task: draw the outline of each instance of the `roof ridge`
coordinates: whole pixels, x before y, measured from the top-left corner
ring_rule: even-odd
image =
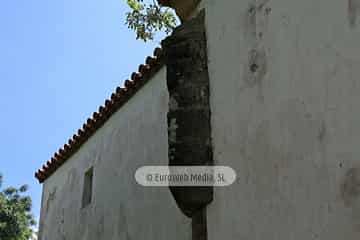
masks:
[[[148,56],[145,61],[145,64],[140,64],[138,68],[138,72],[133,72],[131,75],[131,80],[125,80],[124,87],[117,87],[114,93],[112,93],[109,99],[106,99],[104,105],[100,106],[98,112],[94,112],[91,118],[88,119],[72,138],[70,138],[66,144],[56,152],[55,152],[53,157],[49,160],[34,174],[41,184],[49,177],[62,165],[76,152],[77,152],[84,143],[99,129],[104,125],[107,120],[131,98],[147,82],[160,70],[164,63],[163,52],[161,48],[155,48],[153,57]]]

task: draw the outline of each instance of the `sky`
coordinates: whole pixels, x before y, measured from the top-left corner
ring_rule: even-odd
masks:
[[[156,41],[145,43],[135,39],[135,34],[125,26],[124,21],[127,10],[126,0],[0,0],[0,7],[0,151],[0,171],[4,176],[4,187],[26,184],[30,187],[28,193],[33,199],[33,213],[37,220],[40,215],[41,186],[34,177],[34,173],[69,139],[92,113],[98,109],[117,87],[122,85],[138,67],[160,42],[164,35],[159,34]]]

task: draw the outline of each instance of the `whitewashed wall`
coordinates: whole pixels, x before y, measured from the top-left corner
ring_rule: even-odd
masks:
[[[241,239],[264,240],[317,239],[336,240],[340,239],[357,240],[360,236],[360,178],[359,174],[360,160],[360,18],[360,0],[269,0],[265,1],[239,0],[205,0],[208,42],[212,116],[212,132],[215,164],[232,166],[238,172],[238,180],[232,187],[215,189],[214,202],[208,207],[208,222],[209,240],[237,240]],[[249,59],[254,48],[259,52],[257,56],[259,67],[254,76],[249,69]],[[255,16],[251,6],[255,6],[256,12]]]
[[[135,240],[140,239],[167,240],[172,239],[177,240],[191,239],[191,221],[181,213],[172,197],[168,188],[145,188],[136,184],[134,174],[137,168],[146,165],[167,165],[168,161],[167,153],[168,149],[167,128],[168,95],[166,87],[166,68],[164,67],[133,97],[117,112],[106,123],[100,130],[83,145],[79,151],[73,156],[50,177],[43,183],[43,193],[41,219],[42,240],[79,240],[120,239]],[[94,167],[93,198],[91,204],[84,208],[81,207],[83,180],[85,171],[92,166]]]

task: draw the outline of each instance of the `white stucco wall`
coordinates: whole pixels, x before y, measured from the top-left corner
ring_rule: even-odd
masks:
[[[205,1],[211,93],[212,130],[215,164],[231,166],[238,174],[237,182],[230,187],[216,188],[213,202],[208,208],[208,224],[209,240],[237,240],[241,239],[264,240],[317,239],[336,240],[340,239],[355,240],[360,239],[360,198],[358,169],[360,165],[360,18],[360,0],[244,0],[202,0]],[[257,49],[260,67],[254,78],[249,70],[249,56],[252,49]],[[251,5],[256,5],[256,17],[252,16],[254,9],[250,10]],[[351,180],[356,187],[348,192]]]
[[[152,79],[99,129],[81,148],[78,152],[74,155],[49,178],[43,183],[43,193],[41,219],[42,240],[77,240],[122,239],[133,240],[140,239],[167,240],[171,239],[178,240],[191,239],[191,221],[180,212],[167,187],[159,188],[146,188],[138,185],[135,181],[134,174],[137,168],[146,165],[167,165],[168,161],[167,154],[168,149],[167,128],[168,94],[166,88],[166,68],[164,67]],[[94,167],[93,196],[91,204],[84,208],[81,207],[83,180],[85,172],[92,166]]]

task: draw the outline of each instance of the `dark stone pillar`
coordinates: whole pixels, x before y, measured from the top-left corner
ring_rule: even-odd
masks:
[[[207,230],[206,211],[206,207],[195,212],[194,213],[192,219],[192,239],[195,240],[207,240]]]
[[[211,136],[209,94],[209,79],[207,63],[207,48],[204,22],[205,14],[203,10],[197,17],[183,24],[175,30],[171,36],[167,38],[162,42],[167,69],[167,83],[170,99],[168,116],[169,156],[169,166],[213,166]],[[171,192],[179,207],[186,216],[193,218],[193,236],[203,236],[206,229],[206,221],[204,225],[206,207],[213,199],[213,187],[170,187]],[[202,229],[200,234],[198,226]],[[197,239],[207,239],[202,237]]]

